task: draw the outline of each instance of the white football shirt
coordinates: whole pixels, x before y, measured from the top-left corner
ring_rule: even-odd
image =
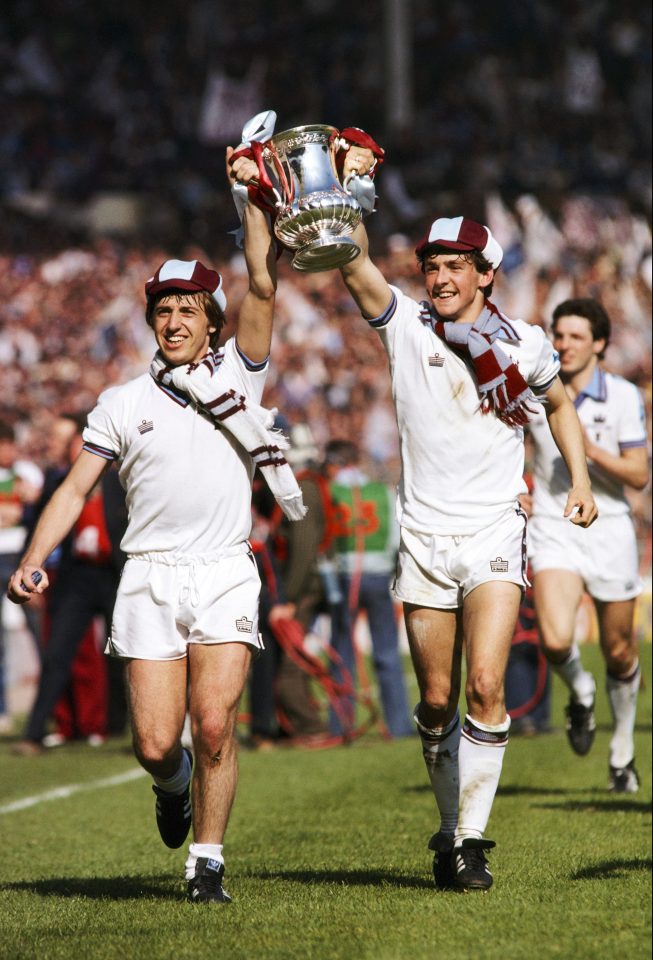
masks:
[[[591,381],[574,402],[582,425],[593,443],[615,456],[627,448],[645,446],[647,441],[644,409],[642,399],[637,387],[623,378],[606,372],[597,366]],[[545,417],[539,416],[529,426],[535,446],[533,474],[534,482],[533,514],[540,516],[562,517],[570,484],[568,471],[553,439]],[[589,461],[588,464],[594,497],[600,517],[621,515],[630,512],[622,483],[609,477]]]
[[[182,556],[210,557],[247,539],[251,528],[251,484],[254,470],[251,458],[225,428],[219,428],[182,396],[158,385],[149,373],[105,391],[89,416],[83,435],[85,450],[119,463],[119,476],[126,493],[129,521],[120,548],[130,556],[161,551]],[[260,403],[269,364],[246,366],[232,337],[218,354],[223,356],[220,372],[226,374],[228,384],[254,402]]]
[[[492,413],[482,414],[476,380],[470,366],[449,347],[423,318],[423,306],[392,286],[393,298],[384,315],[368,321],[379,333],[388,354],[400,440],[402,470],[397,507],[399,524],[417,532],[451,535],[473,533],[491,523],[497,516],[515,505],[516,498],[526,489],[523,479],[524,453],[523,429],[506,425]],[[498,341],[502,350],[516,363],[522,376],[536,392],[547,390],[560,369],[556,353],[541,329],[519,321],[509,321],[520,339]]]

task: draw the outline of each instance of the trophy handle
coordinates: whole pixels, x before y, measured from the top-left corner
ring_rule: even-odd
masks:
[[[267,144],[268,155],[274,166],[280,182],[283,192],[282,201],[286,204],[291,205],[295,198],[294,178],[287,171],[283,161],[279,157],[272,143]],[[271,181],[269,181],[272,189],[273,189]]]

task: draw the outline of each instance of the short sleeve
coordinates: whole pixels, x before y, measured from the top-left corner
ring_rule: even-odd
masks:
[[[532,370],[528,378],[529,385],[533,388],[536,393],[544,393],[552,384],[559,372],[560,368],[559,355],[540,327],[531,326],[528,331],[533,338],[533,354],[535,358]]]
[[[617,438],[620,450],[636,447],[646,446],[647,439],[645,413],[643,401],[640,391],[634,384],[624,380],[620,383],[622,396],[619,403],[619,413],[618,434]]]
[[[378,332],[388,355],[391,360],[397,352],[398,340],[406,329],[406,325],[403,321],[407,316],[419,310],[418,305],[397,288],[392,286],[390,288],[392,295],[389,303],[385,310],[378,318],[364,318],[370,327]]]
[[[121,448],[118,413],[119,409],[116,388],[111,388],[100,395],[97,404],[88,416],[87,425],[82,434],[83,442],[83,449],[96,455],[112,461],[120,458]]]
[[[223,362],[225,369],[229,371],[229,376],[233,376],[247,398],[257,403],[261,402],[269,368],[269,359],[259,364],[255,364],[246,357],[239,348],[234,337],[224,343]]]

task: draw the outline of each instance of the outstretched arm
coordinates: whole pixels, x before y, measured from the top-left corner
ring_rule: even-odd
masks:
[[[392,297],[392,293],[388,284],[383,275],[371,259],[369,255],[369,243],[365,226],[361,223],[352,234],[352,238],[362,250],[359,256],[340,269],[344,282],[362,314],[367,318],[372,318],[380,316],[388,306]]]
[[[239,347],[248,358],[256,363],[264,361],[269,356],[277,281],[275,244],[267,215],[252,203],[246,203],[243,216],[244,238],[244,250],[249,278],[249,286],[242,303],[237,323],[236,338]],[[227,175],[231,185],[236,181],[247,183],[256,177],[258,170],[254,162],[242,156],[232,163],[230,159],[234,151],[228,146],[226,155],[227,165]]]
[[[364,316],[368,318],[378,317],[384,312],[390,302],[392,294],[386,280],[369,256],[369,239],[362,221],[352,234],[352,238],[361,249],[360,255],[341,268],[341,275],[351,295]],[[344,163],[343,179],[352,174],[364,175],[372,169],[374,162],[374,155],[370,149],[352,146],[347,153]]]
[[[591,489],[582,430],[575,408],[558,376],[546,393],[547,402],[545,409],[552,435],[565,462],[571,479],[571,485],[564,513],[575,524],[587,527],[596,519],[598,513]]]
[[[34,593],[39,594],[44,592],[49,583],[43,565],[49,555],[70,531],[80,515],[87,497],[106,469],[110,467],[110,462],[86,451],[82,450],[66,478],[56,490],[40,517],[24,556],[8,584],[8,598],[17,603],[23,603],[29,600]],[[40,573],[40,581],[36,585],[32,578],[35,573]]]

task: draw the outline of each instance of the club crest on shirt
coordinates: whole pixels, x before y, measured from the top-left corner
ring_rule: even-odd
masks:
[[[492,572],[503,573],[507,573],[509,569],[509,562],[497,556],[496,560],[490,561],[490,568]]]
[[[153,421],[149,421],[144,419],[138,426],[138,432],[142,435],[153,430],[154,428]]]
[[[253,621],[249,620],[244,616],[235,621],[237,631],[250,634],[252,631],[253,625]]]
[[[443,367],[445,360],[443,356],[437,353],[435,355],[428,357],[428,362],[429,366],[436,367]]]

